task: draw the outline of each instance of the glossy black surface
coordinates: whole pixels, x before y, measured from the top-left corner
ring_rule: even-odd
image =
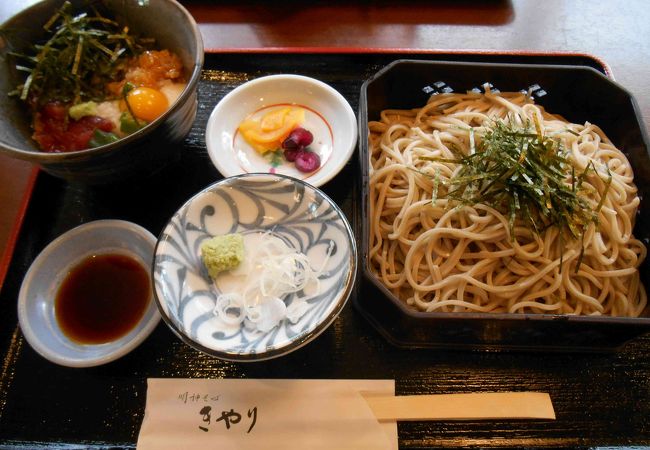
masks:
[[[138,349],[108,365],[87,369],[75,369],[56,366],[37,355],[22,338],[16,319],[16,301],[21,280],[33,259],[52,239],[70,228],[95,219],[110,218],[131,220],[158,234],[171,215],[189,197],[220,177],[205,151],[204,128],[212,108],[225,93],[247,79],[273,73],[296,73],[317,77],[339,89],[356,111],[361,82],[387,63],[405,55],[260,55],[215,54],[206,56],[206,70],[199,88],[199,108],[195,124],[183,144],[180,160],[171,167],[130,184],[90,188],[40,174],[3,290],[0,294],[0,343],[3,359],[0,375],[0,449],[93,449],[134,448],[144,409],[147,377],[262,378],[395,378],[397,394],[473,392],[478,391],[543,391],[551,394],[557,416],[557,421],[432,422],[400,423],[399,430],[401,448],[470,447],[539,447],[650,444],[650,336],[635,339],[618,352],[605,354],[564,354],[409,350],[393,347],[349,304],[331,327],[309,345],[285,357],[261,363],[230,363],[211,358],[186,346],[162,323]],[[359,178],[358,159],[354,157],[341,174],[322,188],[358,227],[360,211],[358,184],[349,182]],[[558,58],[562,61],[595,64],[588,59]],[[514,57],[497,57],[504,62]],[[354,295],[368,295],[363,289]]]

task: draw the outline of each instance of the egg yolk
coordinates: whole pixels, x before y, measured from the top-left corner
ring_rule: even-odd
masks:
[[[147,87],[136,87],[127,94],[127,100],[132,112],[137,118],[151,122],[164,113],[168,107],[168,101],[164,94],[157,90]]]

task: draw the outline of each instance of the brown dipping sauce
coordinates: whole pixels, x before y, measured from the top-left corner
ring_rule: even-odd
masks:
[[[149,301],[151,289],[148,271],[135,258],[122,254],[101,254],[88,257],[72,268],[59,288],[55,301],[55,317],[63,333],[72,340],[81,344],[101,344],[115,340],[125,335],[133,329],[143,316]]]

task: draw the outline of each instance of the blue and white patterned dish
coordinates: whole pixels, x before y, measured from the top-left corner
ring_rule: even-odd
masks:
[[[154,257],[154,293],[163,319],[182,340],[195,348],[218,358],[235,361],[259,361],[284,355],[311,341],[328,327],[343,309],[353,287],[356,271],[356,245],[349,223],[335,203],[319,190],[302,181],[281,175],[263,174],[246,174],[224,179],[208,187],[186,202],[171,219],[159,238]],[[308,310],[295,324],[286,319],[267,332],[249,329],[243,324],[227,324],[212,312],[221,286],[210,279],[200,257],[200,245],[204,240],[213,236],[236,232],[245,235],[256,233],[270,233],[308,256],[313,266],[325,265],[319,276],[320,294],[308,300]],[[282,300],[289,306],[295,294],[290,294]]]

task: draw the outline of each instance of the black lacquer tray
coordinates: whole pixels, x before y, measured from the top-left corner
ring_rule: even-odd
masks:
[[[134,352],[108,365],[87,369],[61,368],[41,358],[24,342],[17,324],[16,301],[22,278],[36,255],[53,239],[74,226],[96,219],[113,218],[133,221],[158,234],[170,216],[190,196],[221,177],[211,163],[205,150],[204,129],[211,110],[223,95],[250,78],[277,73],[297,73],[321,79],[339,90],[357,111],[362,81],[393,60],[409,57],[418,59],[584,65],[606,71],[597,59],[579,55],[392,53],[364,53],[355,51],[339,53],[219,53],[207,55],[203,80],[199,88],[199,107],[196,122],[184,142],[179,160],[163,171],[126,183],[94,188],[68,183],[40,173],[5,282],[0,295],[0,342],[3,360],[0,376],[0,449],[99,449],[134,448],[144,409],[147,377],[257,378],[396,379],[397,394],[476,392],[481,391],[541,391],[550,393],[557,413],[557,421],[421,422],[399,423],[400,448],[481,447],[540,447],[650,444],[650,336],[637,337],[618,352],[599,354],[470,352],[396,348],[387,341],[349,304],[331,327],[308,346],[280,359],[257,363],[230,363],[208,357],[184,345],[162,322],[151,336]],[[354,156],[341,173],[322,188],[359,228],[361,209],[358,183],[345,182],[359,176],[358,159]],[[364,296],[363,287],[352,295]]]

